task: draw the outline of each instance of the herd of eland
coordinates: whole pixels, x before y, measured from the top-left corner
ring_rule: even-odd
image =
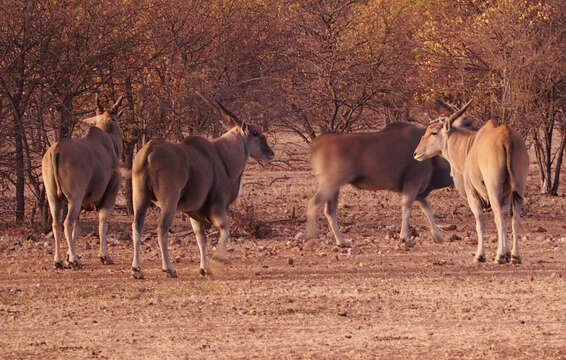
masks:
[[[124,171],[120,161],[123,147],[122,132],[119,125],[121,97],[106,111],[96,98],[96,116],[82,121],[91,125],[85,137],[61,140],[50,147],[42,158],[42,173],[52,218],[52,228],[55,244],[54,267],[81,268],[74,246],[79,232],[78,220],[81,209],[98,211],[100,244],[99,257],[103,264],[114,263],[106,248],[107,221],[111,215],[120,185],[122,172],[131,175],[134,215],[132,230],[134,253],[131,271],[134,278],[143,278],[140,260],[140,242],[146,211],[152,204],[160,208],[157,233],[162,262],[161,269],[173,278],[177,276],[168,254],[168,232],[178,210],[189,216],[200,252],[200,275],[209,275],[205,224],[213,224],[220,232],[215,258],[226,259],[226,244],[230,235],[227,219],[227,210],[238,194],[242,175],[249,158],[269,161],[275,156],[261,131],[253,125],[245,123],[219,102],[196,93],[224,119],[226,133],[214,139],[195,136],[186,137],[179,144],[157,139],[150,140],[135,155],[131,170]],[[426,198],[431,191],[453,185],[467,200],[476,222],[478,245],[475,262],[486,261],[484,251],[485,233],[483,209],[492,208],[498,234],[497,263],[521,263],[518,240],[521,206],[525,191],[529,162],[527,150],[521,138],[506,125],[497,126],[489,120],[477,132],[463,120],[471,100],[460,109],[453,109],[452,114],[432,122],[426,129],[406,123],[395,123],[378,132],[354,134],[325,134],[316,138],[311,145],[311,167],[318,183],[317,193],[308,201],[306,237],[316,237],[318,212],[322,206],[338,246],[351,247],[339,230],[336,214],[340,187],[348,183],[359,189],[395,191],[402,194],[402,220],[400,237],[408,247],[413,246],[407,233],[412,201],[417,201],[428,220],[433,239],[442,242],[442,236],[435,222],[433,211]],[[508,247],[506,237],[506,219],[510,213],[512,217],[512,248]],[[68,250],[64,262],[60,252],[62,236],[67,240]],[[61,223],[65,203],[67,208],[65,221]]]

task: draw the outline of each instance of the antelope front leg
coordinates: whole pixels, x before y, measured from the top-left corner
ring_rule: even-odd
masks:
[[[211,274],[208,266],[207,253],[206,255],[207,247],[207,240],[201,225],[200,222],[190,217],[190,221],[197,240],[198,245],[200,254],[200,275],[204,276]]]
[[[324,213],[327,219],[329,226],[335,237],[336,243],[339,247],[351,248],[352,246],[351,242],[344,239],[343,235],[340,232],[336,214],[338,203],[338,199],[339,193],[338,191],[325,203]]]
[[[102,264],[106,264],[109,265],[114,263],[107,250],[107,236],[108,225],[107,220],[111,213],[111,210],[105,209],[103,208],[99,210],[99,235],[100,241],[99,258]]]
[[[404,194],[402,197],[402,220],[400,236],[401,239],[407,248],[410,248],[414,247],[415,243],[409,239],[408,229],[409,225],[408,224],[411,212],[411,205],[413,200],[407,195]]]
[[[226,248],[227,248],[227,242],[230,237],[230,231],[227,223],[225,213],[220,215],[213,215],[211,219],[214,225],[214,226],[218,228],[220,233],[217,248],[213,257],[214,259],[219,260],[224,262],[228,261],[228,256]]]
[[[430,226],[430,230],[434,241],[437,242],[443,242],[443,238],[441,233],[435,222],[434,217],[433,211],[428,203],[424,198],[423,200],[419,200],[419,204],[421,208],[428,220]]]

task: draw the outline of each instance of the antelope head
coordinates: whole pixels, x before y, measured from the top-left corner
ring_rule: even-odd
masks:
[[[414,152],[414,158],[419,161],[422,161],[442,154],[442,152],[445,148],[448,140],[449,135],[453,129],[453,124],[462,117],[473,100],[469,100],[463,107],[452,114],[451,116],[447,117],[442,116],[433,121],[426,129],[424,134],[421,139]]]
[[[274,157],[274,153],[268,144],[265,136],[256,126],[248,124],[241,120],[233,113],[218,101],[212,100],[197,92],[195,93],[199,96],[223,117],[231,127],[236,128],[244,141],[251,157],[260,161],[271,161]]]

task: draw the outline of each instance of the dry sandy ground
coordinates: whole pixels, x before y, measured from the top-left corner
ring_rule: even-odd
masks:
[[[475,225],[465,202],[452,190],[440,190],[429,196],[440,225],[456,227],[445,231],[445,243],[433,243],[422,214],[416,205],[411,220],[417,245],[406,251],[396,238],[400,224],[399,195],[383,192],[363,192],[346,187],[342,193],[338,219],[347,238],[354,241],[353,253],[334,246],[323,217],[319,221],[322,239],[313,245],[294,238],[304,227],[304,204],[314,191],[314,181],[300,163],[296,172],[274,167],[261,168],[253,162],[243,178],[244,193],[232,211],[232,248],[228,265],[213,263],[213,276],[204,278],[198,275],[198,250],[189,225],[178,216],[173,229],[170,251],[180,278],[168,279],[161,271],[155,231],[156,211],[152,212],[146,226],[141,258],[146,280],[134,280],[129,272],[133,250],[129,241],[130,218],[118,210],[110,225],[110,251],[116,265],[98,264],[96,228],[93,214],[83,214],[82,236],[76,245],[84,266],[82,270],[54,270],[52,264],[52,240],[40,234],[30,236],[24,229],[6,229],[0,237],[0,357],[10,359],[30,358],[195,359],[370,359],[377,358],[427,359],[460,358],[566,359],[566,197],[552,198],[536,195],[534,170],[531,174],[529,196],[524,216],[523,265],[493,265],[496,243],[489,241],[486,254],[491,262],[479,265],[472,263],[475,246]],[[490,239],[496,239],[491,214],[487,214]],[[216,239],[217,231],[209,230],[210,239]]]

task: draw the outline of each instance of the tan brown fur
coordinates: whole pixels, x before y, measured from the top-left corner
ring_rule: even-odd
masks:
[[[167,235],[177,209],[190,216],[190,220],[197,239],[201,258],[200,271],[203,276],[209,272],[206,250],[207,242],[203,227],[204,222],[211,223],[219,229],[220,237],[216,256],[225,257],[226,242],[229,237],[229,230],[226,220],[227,207],[237,198],[241,178],[249,156],[259,160],[269,160],[273,158],[273,152],[267,144],[265,137],[256,127],[243,123],[219,104],[213,104],[211,100],[205,98],[207,102],[230,121],[232,128],[220,137],[212,140],[197,136],[186,137],[181,143],[175,144],[160,140],[151,140],[137,153],[133,161],[132,178],[134,213],[134,221],[132,225],[134,244],[134,256],[132,264],[132,273],[135,278],[143,278],[140,262],[140,241],[146,210],[152,202],[161,209],[158,228],[158,237],[162,260],[162,270],[172,277],[176,277],[176,273],[169,259]]]
[[[454,128],[451,124],[463,115],[470,103],[469,101],[463,108],[451,116],[429,126],[416,149],[414,155],[416,159],[423,160],[442,154],[450,163],[456,187],[467,199],[476,220],[476,228],[478,235],[478,248],[475,259],[478,263],[485,261],[484,248],[484,237],[485,229],[482,212],[482,208],[491,207],[498,231],[498,248],[495,261],[499,263],[509,262],[520,263],[521,258],[518,246],[521,203],[525,193],[529,162],[527,150],[522,139],[506,125],[497,126],[491,121],[486,122],[478,131],[465,130]],[[513,248],[509,251],[506,238],[506,217],[512,209]]]
[[[408,237],[408,221],[412,202],[417,199],[429,221],[432,235],[436,240],[441,241],[442,237],[434,221],[432,212],[425,197],[433,190],[451,185],[450,170],[448,163],[439,157],[425,162],[418,162],[413,159],[412,153],[425,129],[405,123],[394,123],[380,132],[372,133],[348,134],[333,134],[321,135],[313,141],[311,149],[311,165],[318,182],[318,191],[309,201],[307,212],[307,238],[315,238],[317,231],[316,218],[321,206],[326,206],[324,211],[331,229],[339,246],[352,246],[343,237],[338,228],[336,217],[336,211],[340,186],[351,184],[357,188],[369,190],[386,190],[403,193],[401,239],[411,246]]]
[[[74,243],[78,236],[78,227],[80,209],[97,210],[99,214],[100,260],[107,265],[113,263],[111,258],[106,249],[107,220],[111,214],[120,184],[119,166],[123,148],[122,133],[119,124],[119,117],[118,108],[123,98],[118,100],[110,110],[104,112],[97,99],[97,116],[82,121],[93,125],[84,138],[64,139],[50,146],[44,155],[42,161],[42,175],[53,221],[52,226],[55,244],[54,263],[56,267],[67,267],[80,268],[81,264],[74,250]],[[67,258],[64,265],[61,257],[59,247],[62,235],[61,218],[62,207],[66,200],[68,209],[64,225],[64,231],[68,246]]]

